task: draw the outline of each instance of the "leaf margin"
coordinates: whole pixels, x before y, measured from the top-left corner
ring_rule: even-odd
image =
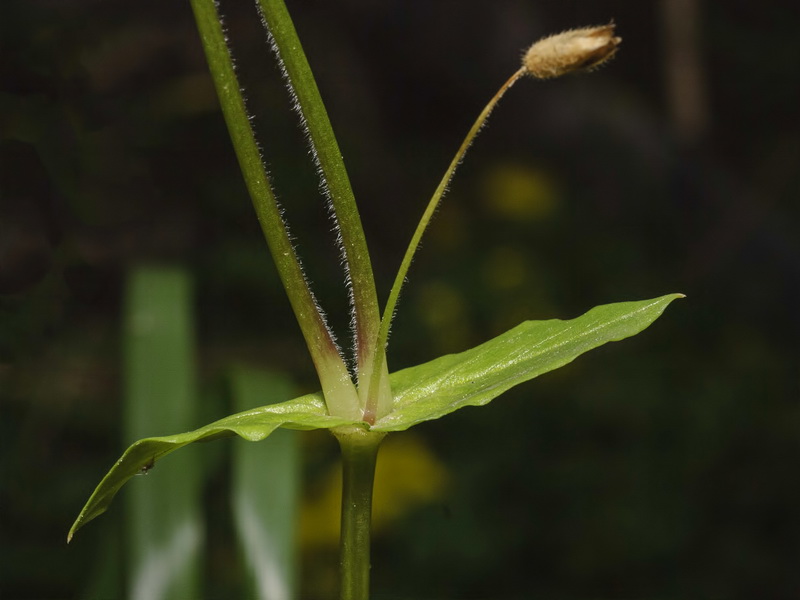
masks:
[[[460,353],[444,355],[427,362],[395,372],[390,375],[395,404],[394,411],[370,427],[366,422],[330,416],[321,391],[287,401],[233,414],[191,431],[167,436],[143,438],[130,445],[98,484],[70,529],[67,538],[68,544],[79,529],[105,512],[116,494],[128,480],[152,467],[159,459],[188,444],[238,436],[248,441],[260,441],[280,427],[302,430],[354,426],[377,432],[402,431],[420,423],[440,418],[467,406],[483,406],[513,387],[572,362],[579,356],[602,345],[638,334],[658,319],[671,302],[685,296],[681,294],[670,294],[649,300],[614,303],[596,306],[578,317],[569,320],[553,319],[525,322],[479,345]],[[435,396],[449,377],[439,376],[439,388],[432,382],[437,376],[415,377],[419,372],[442,371],[441,365],[453,365],[448,371],[451,381],[460,368],[475,356],[483,355],[521,332],[523,336],[532,337],[537,328],[560,327],[568,332],[571,326],[591,321],[597,314],[620,311],[624,312],[617,318],[583,332],[577,338],[587,338],[586,343],[575,351],[549,362],[543,368],[534,368],[475,390],[449,407],[429,409],[426,415],[419,417],[419,388],[425,388],[428,397]],[[603,328],[608,328],[604,336],[591,338],[592,334]],[[639,313],[645,313],[644,318],[625,324]],[[474,375],[466,378],[472,384],[481,377]],[[525,344],[516,343],[510,345],[522,349],[523,356]],[[415,407],[417,416],[409,416],[409,409]],[[500,371],[509,369],[507,363]]]
[[[67,537],[67,544],[71,541],[75,533],[86,524],[106,511],[119,490],[135,475],[145,473],[165,456],[191,443],[206,442],[227,437],[238,436],[248,441],[260,441],[280,427],[302,430],[308,430],[361,424],[351,420],[329,416],[321,391],[277,404],[269,405],[233,414],[191,431],[165,436],[143,438],[130,445],[108,471],[96,487],[71,527]]]
[[[655,321],[672,301],[686,296],[682,294],[669,294],[654,299],[613,303],[596,306],[576,318],[567,320],[555,319],[527,321],[479,345],[460,353],[441,356],[428,362],[395,372],[391,376],[395,407],[392,413],[377,421],[370,430],[387,432],[402,431],[423,422],[440,418],[467,406],[483,406],[509,389],[572,362],[580,355],[607,343],[624,339],[640,333]],[[512,373],[504,380],[491,383],[477,374],[466,377],[464,365],[477,356],[480,360],[472,362],[485,363],[489,360],[480,359],[481,355],[492,355],[495,347],[505,345],[508,339],[517,336],[532,338],[547,327],[563,327],[567,333],[570,328],[594,321],[601,323],[596,328],[582,329],[578,337],[585,340],[576,351],[552,361],[542,368],[532,368],[521,375]],[[462,383],[462,388],[479,382],[478,387],[448,408],[430,407],[426,415],[420,416],[420,389],[430,398],[437,397],[441,403],[442,392],[450,381],[462,377],[468,384]],[[622,315],[612,320],[604,321],[597,316],[622,311]],[[514,347],[518,354],[525,355],[525,344],[516,343]],[[446,373],[436,382],[436,375],[421,375],[432,370]],[[605,329],[603,336],[591,336],[601,329]],[[507,364],[499,370],[509,370]],[[429,400],[428,405],[437,403]]]

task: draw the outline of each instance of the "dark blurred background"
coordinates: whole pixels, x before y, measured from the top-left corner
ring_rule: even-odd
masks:
[[[385,296],[414,225],[452,155],[480,109],[517,65],[521,51],[537,37],[571,27],[615,21],[623,41],[618,57],[597,72],[550,82],[522,81],[508,94],[466,159],[414,265],[392,336],[389,360],[392,371],[472,346],[528,318],[574,317],[596,304],[682,292],[688,295],[640,337],[604,348],[555,373],[520,387],[482,410],[470,409],[414,429],[422,443],[448,473],[446,490],[408,510],[375,537],[373,572],[375,598],[800,598],[800,408],[798,402],[800,127],[800,38],[794,1],[466,0],[295,0],[288,3],[330,112],[359,202],[381,293]],[[187,1],[12,0],[3,4],[0,32],[0,433],[2,439],[0,596],[7,598],[80,598],[97,572],[102,539],[115,535],[113,509],[67,547],[65,532],[95,484],[120,453],[120,317],[125,274],[142,263],[177,265],[190,271],[195,285],[198,349],[209,420],[227,413],[212,393],[227,365],[239,362],[286,371],[304,392],[316,389],[313,370],[256,223],[218,108]],[[252,3],[222,2],[233,47],[269,168],[314,286],[344,345],[348,345],[347,300],[331,228],[303,139]],[[319,574],[335,569],[335,546],[329,552],[304,553],[304,598],[325,597]],[[307,486],[335,459],[335,447],[324,434],[310,435]],[[207,565],[209,597],[225,597],[224,544],[219,543]]]

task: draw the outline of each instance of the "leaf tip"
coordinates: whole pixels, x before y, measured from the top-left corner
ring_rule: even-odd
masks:
[[[81,514],[72,525],[69,530],[67,537],[67,544],[70,544],[74,536],[77,532],[85,523],[82,519],[82,515]]]

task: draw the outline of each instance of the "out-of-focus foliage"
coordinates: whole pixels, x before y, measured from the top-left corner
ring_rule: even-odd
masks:
[[[376,596],[450,598],[575,597],[791,597],[800,584],[796,566],[800,495],[795,481],[800,453],[797,362],[800,249],[798,243],[800,61],[793,1],[704,3],[699,31],[710,113],[707,133],[692,146],[678,144],[668,111],[658,3],[600,2],[378,2],[340,1],[290,6],[336,128],[362,212],[381,290],[386,290],[419,213],[474,115],[515,66],[520,50],[542,33],[615,18],[624,41],[615,62],[591,76],[547,84],[520,82],[499,108],[462,167],[415,264],[400,306],[389,358],[392,371],[472,346],[530,318],[570,317],[591,305],[679,290],[689,297],[650,334],[549,375],[484,411],[469,411],[415,429],[449,474],[444,494],[386,526],[375,546],[373,578]],[[317,389],[303,344],[267,255],[219,115],[188,5],[180,2],[108,3],[11,0],[0,24],[0,230],[0,481],[0,594],[4,597],[74,597],[84,590],[114,528],[95,527],[67,548],[63,535],[78,506],[119,453],[121,291],[128,264],[143,259],[183,265],[197,281],[202,424],[231,412],[215,394],[217,376],[235,359],[291,373],[305,392]],[[251,5],[223,2],[244,84],[272,174],[319,296],[343,339],[348,327],[342,277],[317,182]],[[218,522],[209,522],[208,580],[227,581],[232,546]],[[310,495],[327,475],[336,445],[314,437],[305,466]],[[224,471],[215,473],[204,500],[219,520],[229,519]],[[305,552],[308,570],[332,559]],[[492,183],[506,169],[508,182]]]
[[[232,449],[232,480],[231,501],[240,549],[241,561],[246,564],[247,580],[242,582],[239,595],[267,600],[289,599],[297,597],[298,567],[298,555],[296,543],[299,513],[301,460],[299,439],[296,432],[284,431],[273,432],[269,439],[257,444],[237,443]],[[281,401],[292,395],[290,381],[278,374],[237,367],[231,376],[232,394],[236,410],[246,410]]]
[[[195,419],[198,408],[193,302],[191,281],[183,270],[133,266],[126,280],[122,331],[124,383],[124,405],[121,416],[124,442],[152,434],[154,430],[166,431],[184,427]],[[201,558],[204,553],[204,529],[200,494],[205,473],[203,454],[187,453],[172,460],[162,469],[154,471],[156,456],[151,456],[137,474],[149,476],[133,484],[123,509],[126,580],[124,584],[125,597],[136,600],[199,596]]]

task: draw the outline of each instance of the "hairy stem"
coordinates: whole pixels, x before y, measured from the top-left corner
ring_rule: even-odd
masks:
[[[340,547],[340,600],[369,600],[370,551],[370,537],[373,483],[377,456],[380,443],[385,434],[369,432],[359,428],[348,428],[334,431],[339,442],[342,453],[343,477]]]
[[[389,295],[383,314],[379,330],[376,346],[377,351],[373,370],[377,372],[385,363],[385,350],[392,321],[401,290],[410,266],[421,239],[442,199],[455,172],[475,138],[485,124],[494,108],[508,89],[527,72],[524,66],[516,72],[502,85],[482,111],[472,126],[455,155],[429,202],[407,248]]]
[[[329,412],[334,415],[358,419],[359,407],[355,389],[328,327],[311,291],[291,242],[270,184],[249,120],[221,23],[214,0],[191,0],[193,10],[221,107],[247,187],[274,261],[307,344],[321,382]]]
[[[348,275],[353,313],[353,330],[357,369],[362,408],[367,404],[366,394],[372,377],[375,351],[374,342],[379,336],[380,314],[373,272],[364,232],[350,182],[334,132],[315,80],[290,16],[283,0],[257,0],[298,112],[306,129],[314,158],[322,181],[322,187],[329,200],[339,234],[339,240]],[[382,399],[389,400],[387,371],[383,377],[378,369],[377,382],[383,381]],[[372,407],[379,413],[389,413],[390,406]],[[381,370],[386,371],[385,363]]]

